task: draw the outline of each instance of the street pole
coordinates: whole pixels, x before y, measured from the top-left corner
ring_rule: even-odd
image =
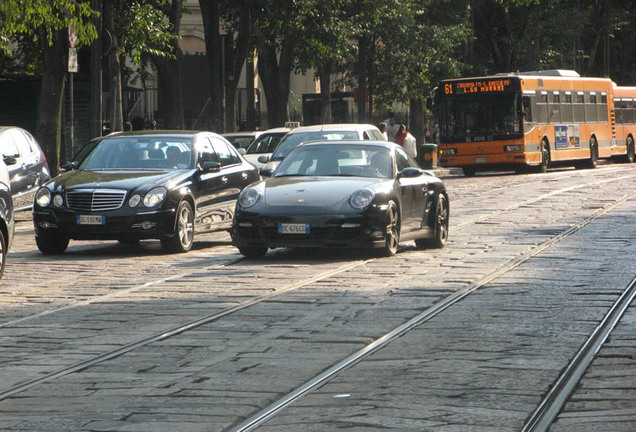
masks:
[[[94,40],[91,47],[90,58],[91,63],[90,78],[90,139],[102,136],[102,22],[101,18],[102,8],[102,0],[91,0],[91,8],[99,13],[99,16],[95,18],[95,25],[98,38]]]

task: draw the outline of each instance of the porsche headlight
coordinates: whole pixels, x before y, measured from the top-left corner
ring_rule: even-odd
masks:
[[[375,193],[369,189],[360,189],[352,194],[349,200],[350,205],[354,208],[358,210],[362,210],[366,208],[371,205],[375,197]]]
[[[238,201],[240,206],[244,208],[248,208],[252,206],[257,203],[261,196],[261,194],[258,189],[251,187],[242,191],[239,197]]]
[[[144,206],[149,207],[153,207],[159,205],[164,199],[166,197],[167,191],[164,187],[158,187],[153,189],[144,196],[143,202]]]
[[[50,204],[51,200],[51,193],[49,189],[45,187],[43,187],[38,190],[35,197],[35,201],[39,207],[46,207]]]

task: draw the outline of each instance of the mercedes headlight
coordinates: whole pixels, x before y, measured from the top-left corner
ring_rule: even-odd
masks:
[[[145,195],[143,202],[144,206],[149,207],[153,207],[159,205],[164,199],[166,197],[167,191],[164,187],[158,187],[153,189]]]
[[[240,206],[244,208],[248,208],[252,206],[257,203],[261,196],[261,194],[259,190],[253,187],[251,187],[242,191],[239,197],[238,201]]]
[[[51,200],[51,193],[49,189],[45,187],[43,187],[38,190],[35,197],[35,201],[39,207],[46,207],[50,204]]]
[[[375,198],[375,194],[372,190],[368,189],[360,189],[352,194],[349,201],[350,205],[354,208],[358,210],[362,210],[370,206]]]

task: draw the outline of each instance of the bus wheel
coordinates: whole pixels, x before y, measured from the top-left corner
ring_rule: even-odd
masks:
[[[464,176],[469,177],[471,177],[475,175],[476,173],[476,169],[472,167],[463,167],[462,169]]]
[[[597,164],[598,156],[598,145],[596,139],[593,137],[591,137],[589,142],[590,148],[590,158],[586,161],[585,166],[587,168],[592,169],[596,168]]]
[[[546,173],[550,162],[550,155],[549,146],[548,142],[544,140],[541,145],[541,163],[537,168],[537,172],[542,173]]]
[[[629,163],[633,163],[635,159],[635,150],[634,141],[632,137],[631,136],[627,138],[627,147],[626,162]]]

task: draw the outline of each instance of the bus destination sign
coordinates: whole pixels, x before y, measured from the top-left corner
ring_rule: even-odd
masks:
[[[444,84],[444,93],[447,95],[457,95],[483,93],[492,93],[503,92],[507,90],[512,90],[511,86],[512,82],[510,79],[485,79],[485,80],[453,82]]]

